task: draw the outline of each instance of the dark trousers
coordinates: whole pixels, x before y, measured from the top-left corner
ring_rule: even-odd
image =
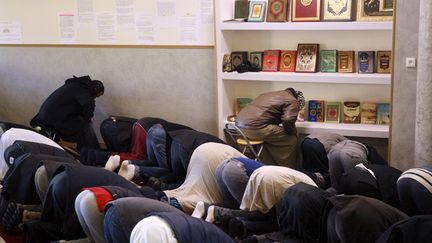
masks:
[[[91,149],[100,149],[99,143],[96,135],[91,123],[87,123],[77,134],[70,136],[62,136],[60,133],[60,137],[66,141],[74,142],[77,143],[77,150],[80,151],[84,148]]]
[[[317,139],[305,138],[301,145],[302,152],[303,158],[303,164],[302,166],[304,170],[311,172],[328,173],[329,169],[329,163],[328,159],[327,154],[323,145]]]
[[[136,224],[142,219],[148,216],[149,213],[158,212],[177,212],[182,213],[182,212],[166,203],[146,198],[141,198],[131,197],[129,198],[122,198],[111,202],[106,206],[104,219],[105,241],[109,243],[125,243],[129,242],[132,231]]]
[[[429,190],[418,181],[408,178],[403,178],[398,181],[397,184],[398,191],[401,208],[404,212],[411,216],[415,215],[424,214],[432,214],[432,195]],[[426,183],[431,183],[430,181]]]

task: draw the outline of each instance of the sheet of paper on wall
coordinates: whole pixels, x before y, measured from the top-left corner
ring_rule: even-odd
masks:
[[[115,18],[115,14],[110,12],[103,12],[97,14],[97,35],[98,41],[103,42],[107,42],[111,43],[116,42],[116,31]]]
[[[180,19],[179,27],[180,35],[180,42],[183,43],[195,43],[198,41],[197,32],[197,27],[198,29],[197,22],[197,18],[195,15],[189,14],[190,15],[182,16]]]
[[[77,17],[79,28],[91,28],[95,27],[95,21],[94,4],[93,0],[77,0]]]
[[[199,0],[200,4],[201,22],[203,24],[214,24],[213,5],[213,0]]]
[[[156,0],[157,11],[157,15],[158,29],[163,29],[176,28],[178,23],[176,2],[175,1],[159,0],[157,2]]]
[[[116,0],[115,3],[116,3],[117,23],[118,25],[127,26],[133,27],[135,23],[135,13],[134,4],[133,0]]]
[[[22,43],[22,26],[20,22],[12,21],[6,21],[4,22],[0,22],[0,43],[3,44],[13,44],[18,43],[16,44]]]
[[[74,43],[76,40],[76,33],[75,14],[73,13],[60,13],[58,14],[59,26],[59,34],[60,42],[65,43]]]
[[[137,13],[136,18],[136,27],[137,35],[136,33],[137,38],[137,42],[143,44],[155,44],[156,37],[155,34],[155,16],[150,12],[144,13],[146,12],[140,12],[142,13]]]

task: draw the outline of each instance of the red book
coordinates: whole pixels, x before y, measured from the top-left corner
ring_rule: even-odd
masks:
[[[297,51],[295,50],[283,50],[282,52],[281,50],[279,71],[284,72],[295,72],[296,62],[296,57]]]
[[[264,53],[263,58],[263,62],[262,71],[267,71],[274,72],[278,71],[279,65],[280,50],[265,50]]]
[[[313,21],[320,21],[321,13],[321,0],[293,0],[292,15],[292,22]]]

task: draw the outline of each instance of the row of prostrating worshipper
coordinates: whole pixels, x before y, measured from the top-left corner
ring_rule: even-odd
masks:
[[[432,167],[417,168],[402,172],[390,166],[367,144],[351,140],[339,135],[326,133],[310,135],[301,142],[303,158],[302,168],[298,170],[274,165],[265,165],[258,161],[248,159],[241,153],[218,138],[183,125],[171,123],[157,118],[142,118],[135,123],[132,129],[132,138],[129,152],[123,152],[86,150],[82,153],[79,161],[63,150],[61,146],[33,131],[19,128],[10,128],[0,136],[0,170],[2,182],[0,213],[4,223],[19,217],[22,211],[16,208],[24,208],[24,214],[35,219],[25,221],[21,225],[26,242],[45,242],[80,239],[90,242],[332,242],[424,242],[431,238],[432,213]],[[31,214],[32,209],[41,212]]]

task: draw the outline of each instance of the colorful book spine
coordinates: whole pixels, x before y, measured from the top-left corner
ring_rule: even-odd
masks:
[[[324,122],[324,101],[322,100],[310,100],[308,103],[308,121],[315,122]]]

